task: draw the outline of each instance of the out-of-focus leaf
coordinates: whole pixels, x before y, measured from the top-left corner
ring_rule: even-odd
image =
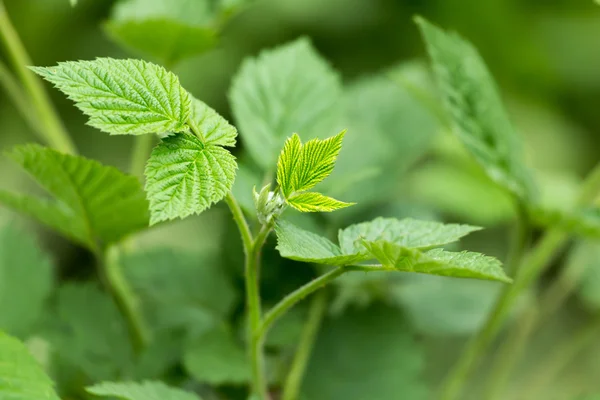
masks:
[[[596,238],[600,238],[600,208],[591,208],[573,211],[554,209],[549,209],[541,207],[533,207],[530,211],[530,215],[534,222],[544,227],[550,227],[562,230],[585,237]]]
[[[59,364],[66,364],[69,368],[84,374],[90,382],[94,381],[116,379],[125,371],[129,370],[133,363],[133,353],[126,324],[112,299],[92,284],[73,284],[69,283],[60,288],[57,294],[56,302],[48,316],[42,336],[48,340],[52,347],[53,357],[57,359]]]
[[[30,144],[14,148],[8,155],[25,170],[45,189],[54,196],[52,200],[40,197],[13,194],[6,191],[0,191],[0,203],[17,211],[34,218],[71,239],[91,248],[95,248],[98,240],[108,243],[114,242],[133,232],[148,226],[148,204],[138,179],[124,174],[114,167],[105,166],[95,161],[76,156],[67,155],[38,145]]]
[[[60,400],[54,390],[54,384],[24,345],[16,339],[0,331],[0,397],[4,400]]]
[[[231,282],[215,259],[195,253],[178,250],[158,248],[151,250],[123,255],[121,260],[126,278],[140,297],[147,314],[157,330],[166,329],[182,328],[188,331],[201,332],[213,326],[229,315],[236,303],[237,295]]]
[[[410,333],[410,329],[403,316],[398,310],[381,306],[375,306],[359,311],[348,311],[340,317],[329,319],[322,327],[310,360],[303,385],[302,392],[307,399],[316,400],[342,399],[347,400],[388,400],[400,397],[407,400],[419,400],[427,398],[427,386],[419,377],[424,365],[424,358],[420,348]]]
[[[340,84],[339,77],[317,53],[307,39],[301,39],[271,50],[263,51],[258,57],[246,60],[234,79],[230,92],[232,109],[244,143],[253,159],[265,170],[273,170],[278,156],[286,137],[297,133],[304,139],[310,139],[336,130],[339,118]]]
[[[0,227],[0,329],[10,334],[24,338],[31,333],[34,326],[39,320],[46,300],[49,295],[53,285],[53,273],[52,264],[47,254],[43,253],[33,239],[19,230],[10,226]]]
[[[157,65],[140,60],[120,60],[109,58],[98,58],[92,61],[63,62],[54,67],[31,67],[32,70],[53,84],[75,102],[77,107],[89,117],[88,124],[98,129],[111,134],[129,134],[133,135],[172,132],[182,132],[188,129],[187,122],[191,109],[191,100],[189,95],[180,84],[177,76]]]
[[[206,332],[191,340],[187,345],[184,352],[184,364],[186,369],[191,376],[198,381],[215,385],[224,384],[241,384],[247,382],[250,378],[250,368],[243,345],[237,342],[231,331],[223,326],[221,326]]]
[[[194,135],[188,134],[178,134],[163,139],[159,145],[153,150],[145,170],[146,179],[146,189],[150,203],[151,224],[200,213],[215,203],[223,199],[233,186],[237,165],[234,157],[229,151],[218,145],[206,144]]]
[[[454,132],[486,172],[491,179],[507,190],[523,199],[529,200],[533,197],[532,178],[524,163],[520,138],[508,118],[505,111],[494,81],[485,64],[474,47],[455,33],[447,33],[419,16],[416,20],[420,28],[432,61],[433,67],[443,98],[444,105],[451,119]]]
[[[118,398],[124,400],[201,400],[199,396],[193,393],[170,387],[161,382],[153,382],[149,381],[144,383],[124,382],[104,382],[85,388],[88,392],[94,395],[102,397]]]
[[[390,291],[390,300],[405,309],[415,327],[420,332],[432,336],[467,335],[477,331],[485,321],[489,312],[493,306],[501,285],[496,283],[477,280],[451,280],[441,277],[412,274],[406,276],[401,280],[396,280]]]

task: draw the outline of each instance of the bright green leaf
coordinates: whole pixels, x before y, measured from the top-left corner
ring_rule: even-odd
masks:
[[[89,125],[112,134],[131,134],[135,135],[151,133],[180,132],[188,130],[187,122],[191,108],[191,98],[181,86],[177,77],[160,66],[140,60],[119,60],[108,58],[99,58],[93,61],[63,62],[54,67],[32,67],[33,71],[45,78],[66,94],[89,118]]]
[[[522,146],[520,138],[509,120],[492,77],[476,49],[456,34],[445,32],[422,18],[416,18],[427,46],[446,109],[451,118],[454,132],[484,169],[490,178],[512,193],[526,199],[532,197],[532,178],[523,161]]]
[[[58,358],[60,363],[82,372],[87,378],[93,381],[115,379],[131,368],[133,361],[133,351],[131,347],[127,326],[117,307],[108,294],[102,292],[93,284],[67,284],[59,289],[54,306],[48,314],[42,336],[49,341],[54,351],[53,356]]]
[[[143,383],[127,382],[104,382],[85,388],[88,392],[96,396],[116,398],[124,400],[201,400],[199,396],[190,392],[168,386],[161,382],[156,382],[148,381]]]
[[[237,132],[236,128],[233,126],[213,109],[201,101],[192,97],[192,104],[191,119],[194,127],[203,135],[205,145],[235,146],[236,142]]]
[[[423,221],[410,218],[400,220],[393,218],[384,218],[380,217],[370,221],[352,225],[339,232],[339,241],[343,252],[348,254],[359,251],[364,251],[360,240],[372,241],[381,240],[388,241],[407,248],[425,249],[442,246],[457,241],[461,238],[481,228],[468,225],[454,224],[445,224],[433,221]]]
[[[222,326],[205,333],[195,338],[187,345],[184,355],[184,365],[188,373],[195,379],[199,381],[215,385],[226,384],[239,384],[247,382],[250,377],[250,366],[247,360],[246,353],[241,343],[237,342],[231,332]]]
[[[346,203],[315,192],[307,192],[294,195],[287,199],[288,204],[297,210],[303,212],[329,212],[348,207],[353,205],[355,203]]]
[[[299,132],[303,138],[308,139],[316,137],[324,132],[330,132],[336,130],[339,117],[339,104],[341,89],[339,77],[331,68],[316,52],[308,40],[304,38],[274,49],[264,51],[257,57],[245,61],[234,79],[230,93],[232,109],[246,147],[255,161],[266,170],[271,169],[286,138],[294,132]]]
[[[275,228],[278,243],[277,249],[283,257],[299,261],[342,266],[355,264],[359,262],[364,261],[373,257],[364,255],[364,251],[357,254],[354,253],[344,254],[340,248],[326,238],[302,229],[289,222],[283,221],[278,221]]]
[[[0,328],[6,332],[21,337],[25,337],[30,334],[33,327],[38,321],[42,313],[45,302],[53,286],[53,270],[51,261],[47,254],[43,253],[33,239],[16,228],[9,226],[0,229]]]
[[[55,197],[51,200],[45,198],[14,194],[0,190],[0,203],[33,218],[68,237],[91,248],[95,248],[97,240],[112,243],[133,232],[140,230],[148,225],[148,205],[139,181],[134,176],[127,176],[114,167],[105,166],[95,161],[76,156],[65,155],[54,150],[31,144],[17,147],[9,153],[10,157],[24,169],[45,189]]]
[[[399,311],[395,309],[381,306],[360,310],[350,310],[340,317],[332,318],[324,323],[321,329],[309,362],[302,388],[302,398],[317,400],[341,399],[346,400],[383,400],[398,399],[423,400],[428,398],[427,383],[420,377],[426,364],[423,351],[412,335],[409,326]]]
[[[294,183],[295,172],[297,165],[302,153],[302,145],[301,140],[298,134],[294,134],[285,141],[283,148],[279,156],[277,164],[277,182],[281,188],[283,194],[286,198],[295,191],[295,181]]]
[[[450,252],[439,249],[430,250],[425,252],[405,247],[385,240],[367,241],[361,241],[365,247],[381,264],[384,269],[454,277],[494,280],[509,283],[513,282],[505,273],[499,260],[479,253],[467,252]]]
[[[184,218],[190,215],[200,213],[225,197],[232,187],[235,179],[236,163],[234,156],[228,151],[220,146],[203,144],[197,137],[189,134],[179,134],[165,138],[153,151],[146,167],[146,189],[150,203],[151,219],[151,224],[177,218]]]
[[[3,400],[60,400],[55,392],[53,383],[33,357],[27,348],[20,342],[16,339],[0,331],[0,398]]]

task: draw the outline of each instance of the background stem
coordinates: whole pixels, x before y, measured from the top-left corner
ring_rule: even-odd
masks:
[[[145,167],[147,161],[149,157],[155,142],[155,134],[147,134],[135,136],[129,171],[133,175],[143,180]]]
[[[0,0],[0,37],[6,48],[9,58],[16,73],[20,79],[40,122],[43,127],[43,138],[47,144],[56,149],[65,153],[72,154],[76,154],[76,149],[52,105],[50,100],[42,85],[41,81],[32,72],[27,69],[27,65],[33,65],[20,39],[9,18],[5,8],[3,2]]]
[[[289,372],[285,381],[283,388],[282,400],[296,400],[298,397],[303,377],[314,346],[315,340],[324,317],[327,303],[327,296],[325,291],[321,291],[315,295],[311,303],[307,320],[304,325],[300,340]]]
[[[6,65],[0,61],[0,84],[3,86],[6,93],[22,116],[30,126],[42,139],[44,134],[42,126],[39,123],[34,113],[30,112],[30,102],[28,97],[23,91],[23,89]]]

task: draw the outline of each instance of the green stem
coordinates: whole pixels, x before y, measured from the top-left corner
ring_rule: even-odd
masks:
[[[71,154],[76,154],[76,149],[52,105],[51,102],[40,81],[33,73],[27,69],[27,65],[33,65],[20,39],[9,18],[5,8],[3,2],[0,0],[0,38],[4,44],[13,67],[30,99],[32,105],[39,119],[40,125],[44,127],[43,132],[43,139],[51,146],[60,151]]]
[[[554,230],[549,230],[529,253],[524,257],[516,276],[513,284],[505,286],[502,293],[483,328],[469,343],[453,369],[448,376],[441,390],[439,400],[453,400],[459,396],[468,377],[485,351],[487,347],[496,336],[506,320],[512,307],[520,294],[530,286],[541,274],[567,242],[569,236],[562,231]],[[594,200],[600,190],[600,162],[587,177],[580,191],[578,205],[582,206]]]
[[[23,91],[22,87],[6,66],[5,64],[0,61],[0,83],[4,88],[6,93],[22,116],[34,131],[43,136],[43,129],[40,125],[34,114],[30,112],[29,100],[27,96]]]
[[[134,143],[129,170],[131,174],[143,180],[145,166],[153,147],[155,140],[155,135],[151,134],[147,134],[143,135],[139,135],[134,138]]]
[[[132,343],[137,355],[144,349],[149,342],[150,338],[149,331],[144,320],[138,299],[125,278],[121,267],[119,250],[116,246],[112,246],[105,251],[102,258],[103,260],[102,266],[104,279],[119,309],[126,320]]]
[[[505,263],[506,272],[509,276],[514,277],[521,262],[529,246],[531,237],[532,229],[528,215],[525,206],[519,201],[517,204],[517,211],[514,232],[511,236],[512,237],[512,241],[507,259]]]
[[[244,216],[241,208],[231,192],[226,195],[225,200],[231,212],[235,222],[241,235],[242,243],[245,254],[247,258],[253,243],[253,239],[251,231],[249,226]]]
[[[555,350],[553,350],[549,356],[539,364],[543,366],[542,370],[537,372],[534,377],[526,380],[527,386],[523,394],[523,399],[533,399],[542,398],[540,395],[544,388],[550,387],[548,386],[566,366],[585,348],[595,342],[600,334],[600,315],[596,315],[592,320],[581,328],[573,337],[568,339],[562,346]]]
[[[326,292],[318,292],[311,303],[307,320],[304,325],[300,340],[289,372],[283,387],[282,400],[296,400],[299,394],[300,388],[316,338],[326,310],[327,300]]]
[[[354,269],[343,267],[336,267],[336,268],[307,283],[285,297],[270,310],[266,313],[259,331],[258,332],[258,336],[262,338],[265,337],[269,330],[275,322],[295,305],[303,299],[332,281],[344,273]]]

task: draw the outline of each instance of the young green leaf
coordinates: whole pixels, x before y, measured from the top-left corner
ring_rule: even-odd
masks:
[[[308,365],[302,387],[302,398],[314,400],[366,400],[384,400],[399,399],[424,400],[428,398],[427,384],[421,376],[425,366],[425,356],[419,343],[415,339],[407,322],[399,310],[379,305],[363,309],[350,310],[340,317],[328,319],[322,326]]]
[[[354,253],[350,253],[344,254],[339,247],[327,239],[323,237],[300,228],[289,222],[285,221],[278,221],[275,227],[277,238],[277,249],[283,257],[299,261],[341,266],[352,265],[371,258],[369,255],[364,255],[365,251]]]
[[[217,16],[211,8],[210,2],[206,0],[127,0],[119,2],[114,6],[111,18],[105,25],[106,31],[112,39],[123,46],[155,58],[167,64],[173,64],[186,58],[200,54],[212,48],[217,42],[216,31],[215,27],[211,26]]]
[[[482,229],[474,226],[457,224],[445,224],[433,221],[423,221],[410,218],[400,220],[393,218],[384,218],[380,217],[370,221],[352,225],[340,231],[338,237],[342,249],[346,254],[365,250],[359,239],[368,241],[383,240],[389,241],[408,248],[426,249],[440,246],[455,242],[466,235]]]
[[[491,179],[512,193],[527,201],[533,196],[532,178],[524,163],[520,138],[509,120],[492,77],[477,51],[471,44],[455,34],[446,32],[420,17],[415,20],[420,28],[430,56],[446,109],[451,118],[454,132],[483,168]]]
[[[148,381],[143,383],[127,382],[103,382],[86,388],[86,391],[97,396],[115,398],[123,400],[201,400],[199,396],[190,392],[168,386],[161,382]]]
[[[353,205],[353,203],[345,203],[323,195],[319,193],[305,192],[329,176],[333,170],[335,162],[340,150],[345,132],[344,130],[337,135],[324,140],[314,139],[302,144],[299,136],[295,134],[286,141],[278,159],[277,168],[277,180],[282,192],[283,196],[289,205],[302,212],[327,212],[332,211]]]
[[[297,210],[303,212],[329,212],[348,207],[353,205],[355,203],[348,203],[340,201],[316,192],[308,192],[296,194],[287,199],[288,204]]]
[[[237,132],[236,128],[214,110],[203,102],[192,97],[191,120],[191,124],[202,136],[206,145],[214,145],[234,147],[236,143]]]
[[[53,268],[49,256],[40,250],[37,244],[30,236],[11,226],[7,226],[0,229],[0,329],[10,334],[24,338],[31,333],[32,329],[41,317],[46,300],[50,294],[53,284]]]
[[[76,156],[65,155],[54,150],[31,144],[14,148],[8,155],[24,169],[45,189],[54,196],[53,200],[25,195],[19,195],[0,190],[0,203],[33,218],[68,237],[91,248],[95,248],[98,240],[108,243],[114,242],[148,225],[148,205],[139,181],[135,177],[126,175],[113,167],[105,166],[95,161]]]
[[[177,134],[166,138],[153,150],[145,170],[147,195],[150,203],[151,225],[158,222],[178,218],[184,218],[190,215],[200,213],[225,197],[232,187],[235,179],[236,164],[235,157],[227,150],[217,145],[205,144],[195,136],[188,134]],[[224,141],[226,137],[221,137],[218,141]]]
[[[32,67],[31,69],[53,84],[75,102],[77,107],[88,116],[90,125],[110,134],[130,134],[135,135],[152,133],[181,132],[188,130],[187,122],[191,108],[191,100],[189,95],[181,86],[177,77],[160,66],[140,60],[120,60],[108,58],[99,58],[93,61],[63,62],[54,67]]]
[[[250,378],[250,367],[242,344],[237,342],[231,331],[223,326],[220,326],[208,331],[193,339],[189,342],[185,350],[183,362],[188,373],[196,380],[214,385],[231,384],[239,384],[248,382]]]
[[[339,105],[341,86],[339,77],[331,68],[316,52],[308,40],[303,38],[275,49],[264,51],[256,58],[245,61],[233,81],[230,93],[231,104],[236,121],[247,148],[254,161],[267,171],[275,162],[285,138],[294,132],[299,132],[307,139],[316,137],[323,132],[327,132],[336,129],[339,117]]]
[[[55,392],[53,383],[25,346],[16,339],[0,331],[0,397],[4,400],[60,400]]]
[[[63,363],[89,379],[93,381],[115,379],[131,369],[133,362],[133,353],[128,334],[127,326],[117,307],[108,294],[101,292],[94,284],[77,284],[69,283],[59,289],[55,303],[48,314],[41,336],[48,340],[54,350],[53,354]]]

